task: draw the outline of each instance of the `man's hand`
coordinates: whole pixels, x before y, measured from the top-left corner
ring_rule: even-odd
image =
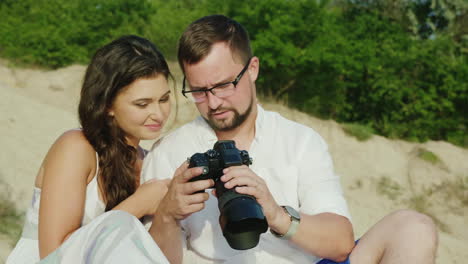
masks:
[[[202,168],[188,168],[188,163],[184,162],[176,171],[166,194],[158,207],[157,214],[161,214],[166,220],[173,221],[178,221],[184,219],[193,213],[202,210],[205,206],[204,202],[208,200],[209,194],[205,192],[203,193],[197,193],[195,192],[210,188],[214,185],[214,181],[210,179],[191,182],[189,180],[199,175],[203,172]]]
[[[188,181],[204,172],[202,168],[188,168],[188,163],[184,162],[175,172],[166,194],[163,198],[153,218],[153,222],[149,230],[150,234],[164,253],[171,263],[182,263],[183,254],[182,245],[182,241],[180,221],[195,212],[202,210],[205,206],[204,202],[208,200],[209,194],[205,192],[199,194],[195,192],[204,190],[213,186],[214,184],[213,180],[202,180],[191,182]]]
[[[262,206],[263,212],[266,218],[270,228],[280,233],[286,233],[287,229],[289,228],[290,220],[288,216],[281,207],[277,204],[269,190],[264,180],[256,174],[246,165],[240,166],[230,167],[223,170],[224,175],[220,178],[225,184],[224,186],[229,189],[234,188],[238,193],[250,195],[256,198],[257,202]]]

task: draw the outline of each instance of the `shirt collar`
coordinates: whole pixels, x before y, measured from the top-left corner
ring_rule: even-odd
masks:
[[[199,131],[199,138],[201,142],[199,143],[203,146],[208,145],[210,149],[211,148],[217,140],[217,137],[214,131],[200,114],[196,119],[196,124],[202,128]]]
[[[257,114],[255,126],[255,132],[254,141],[258,143],[259,142],[261,137],[259,136],[263,134],[264,125],[265,111],[261,106],[260,104],[257,104]]]
[[[203,118],[202,116],[198,116],[195,122],[203,128],[200,131],[200,140],[202,140],[202,145],[208,144],[211,148],[218,139],[214,131],[209,125]],[[255,133],[254,140],[257,144],[260,140],[260,135],[262,135],[262,131],[264,127],[265,110],[262,108],[260,104],[257,104],[257,115],[255,125]]]

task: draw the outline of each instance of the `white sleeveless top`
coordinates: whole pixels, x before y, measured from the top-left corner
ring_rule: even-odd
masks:
[[[41,189],[35,187],[32,201],[27,213],[22,236],[8,258],[6,264],[26,264],[39,263],[43,264],[52,263],[80,263],[87,264],[102,263],[125,264],[130,263],[153,264],[170,264],[165,256],[140,221],[134,216],[124,211],[112,210],[104,213],[105,205],[99,198],[97,179],[99,168],[97,163],[96,175],[87,186],[84,215],[79,229],[75,232],[58,248],[41,261],[39,256],[38,225],[39,208],[41,193]]]
[[[81,223],[82,226],[88,224],[92,220],[98,216],[104,213],[105,209],[105,204],[100,200],[99,195],[98,183],[97,178],[99,171],[99,158],[96,152],[96,172],[92,180],[88,184],[86,190],[86,194],[84,214]],[[41,188],[34,187],[32,200],[30,206],[27,211],[25,218],[25,223],[23,229],[22,237],[33,239],[38,239],[38,231],[39,211],[41,192]]]
[[[9,257],[7,263],[35,263],[40,260],[39,254],[38,231],[39,211],[41,195],[41,188],[34,187],[31,203],[26,213],[22,235]],[[86,190],[86,195],[84,213],[81,223],[81,227],[89,223],[94,219],[103,214],[105,210],[105,204],[100,200],[97,177],[99,172],[99,159],[96,152],[96,172],[92,180],[88,184]]]

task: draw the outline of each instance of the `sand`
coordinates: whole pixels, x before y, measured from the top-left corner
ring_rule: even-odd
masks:
[[[321,120],[290,109],[281,104],[263,103],[265,108],[279,112],[283,115],[313,128],[323,136],[328,143],[335,165],[336,172],[341,176],[342,185],[350,206],[356,237],[360,236],[383,216],[395,210],[417,206],[421,204],[408,202],[419,196],[423,202],[420,208],[438,220],[445,231],[440,231],[440,244],[438,250],[437,263],[465,263],[468,258],[468,209],[455,198],[446,197],[446,192],[438,191],[429,194],[427,190],[439,184],[446,187],[446,182],[454,182],[457,178],[468,177],[468,150],[443,142],[413,143],[376,136],[363,143],[346,134],[336,122],[329,120]],[[60,134],[69,129],[78,127],[78,123],[76,111],[80,87],[85,68],[82,64],[51,71],[10,67],[7,61],[0,61],[0,136],[2,151],[0,158],[0,179],[8,185],[12,194],[11,198],[21,210],[25,210],[29,202],[36,173],[49,147]],[[197,113],[194,105],[178,95],[179,107],[174,128],[193,119]],[[9,241],[4,237],[0,237],[0,262],[4,262],[11,249]],[[430,151],[441,160],[433,164],[418,157],[418,152],[421,148]],[[170,63],[176,78],[180,84],[180,74],[175,63]],[[153,142],[142,142],[147,149]],[[461,189],[461,193],[468,197],[467,190]]]

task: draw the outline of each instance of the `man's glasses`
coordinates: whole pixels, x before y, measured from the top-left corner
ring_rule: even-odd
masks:
[[[211,88],[207,88],[195,90],[186,90],[185,87],[186,79],[184,75],[182,93],[185,97],[190,99],[195,102],[198,103],[205,101],[207,97],[207,93],[210,92],[215,96],[219,98],[225,98],[230,96],[234,94],[237,85],[248,68],[249,64],[250,64],[251,58],[250,58],[247,63],[242,70],[237,76],[234,81],[225,83],[218,84]],[[186,95],[189,94],[189,96]]]

